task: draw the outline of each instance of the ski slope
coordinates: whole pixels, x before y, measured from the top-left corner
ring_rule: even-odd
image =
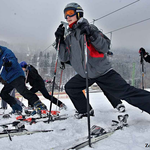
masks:
[[[51,150],[51,148],[56,147],[55,150],[62,150],[76,139],[88,135],[87,126],[87,118],[85,118],[78,120],[73,117],[75,110],[69,98],[60,98],[60,100],[64,102],[68,107],[67,111],[64,110],[59,113],[62,114],[69,114],[71,117],[66,120],[51,122],[47,124],[41,122],[36,124],[30,125],[26,125],[27,130],[46,129],[54,129],[54,132],[44,133],[38,133],[31,135],[16,136],[12,137],[12,141],[9,140],[9,138],[4,138],[0,139],[0,150]],[[117,131],[108,138],[98,142],[92,145],[92,150],[143,150],[150,149],[150,115],[134,107],[123,101],[123,102],[126,107],[126,113],[130,114],[128,120],[129,127],[127,127],[122,130]],[[111,121],[117,119],[117,116],[121,114],[115,109],[111,105],[101,91],[96,93],[90,93],[90,101],[93,108],[95,112],[95,117],[91,117],[91,125],[98,125],[104,128],[107,128],[111,126]],[[0,124],[15,120],[13,115],[11,119],[0,119]],[[40,96],[40,99],[49,107],[49,101]],[[81,150],[91,150],[88,146]],[[66,128],[66,131],[58,131],[62,128]],[[12,111],[10,107],[5,113]],[[53,105],[52,111],[56,109],[56,106]],[[28,104],[26,100],[23,100],[24,104]],[[2,110],[0,110],[0,113],[2,113]]]

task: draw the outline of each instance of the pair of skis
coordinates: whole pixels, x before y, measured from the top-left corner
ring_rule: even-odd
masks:
[[[17,124],[15,129],[7,129],[7,126],[5,125],[3,126],[4,130],[1,132],[0,133],[0,138],[9,137],[10,141],[12,141],[12,136],[17,136],[26,135],[30,135],[36,133],[51,132],[55,131],[53,129],[45,130],[36,130],[30,131],[26,129],[25,130],[25,126],[20,124],[20,122],[17,123],[19,124]],[[60,129],[57,131],[63,131],[66,129],[64,128]]]
[[[47,123],[56,121],[63,120],[67,119],[69,117],[65,114],[63,115],[55,116],[51,116],[51,118],[49,121],[49,116],[41,117],[28,117],[24,115],[19,116],[15,119],[25,122],[27,122],[31,125],[34,123],[42,122]]]
[[[51,111],[51,114],[54,114],[52,115],[51,116],[51,120],[49,121],[48,117],[49,118],[48,114],[43,117],[37,116],[39,117],[32,116],[34,117],[32,117],[28,115],[21,115],[17,117],[16,116],[17,121],[14,121],[10,123],[1,124],[0,127],[4,128],[3,129],[2,133],[1,131],[0,134],[0,138],[7,137],[12,141],[12,136],[17,135],[17,136],[24,135],[28,135],[40,132],[51,132],[55,130],[39,130],[29,131],[26,129],[25,128],[25,123],[29,123],[30,125],[40,122],[48,123],[51,121],[52,122],[60,120],[64,120],[68,118],[69,117],[65,114],[63,115],[59,115],[60,112],[56,111]],[[64,131],[65,129],[64,127],[63,129],[59,129],[59,131]]]
[[[4,131],[0,132],[0,138],[9,137],[10,141],[12,141],[12,136],[17,135],[15,136],[28,135],[36,133],[45,132],[50,132],[55,131],[51,129],[47,130],[38,130],[30,131],[26,129],[25,128],[25,124],[23,123],[28,122],[31,126],[31,122],[32,124],[34,123],[41,122],[48,123],[48,117],[44,118],[34,118],[34,120],[30,121],[32,119],[28,120],[16,121],[13,122],[0,125],[1,128],[2,126],[3,130]],[[55,120],[62,120],[67,118],[55,118]],[[64,128],[60,129],[57,131],[63,131],[66,129]],[[9,130],[10,125],[11,127]],[[43,120],[44,119],[46,120]]]
[[[94,126],[91,127],[90,132],[91,144],[95,143],[106,138],[107,138],[112,135],[115,131],[123,129],[123,128],[128,126],[127,120],[128,116],[128,114],[124,114],[126,115],[120,115],[118,116],[118,120],[116,121],[117,120],[112,120],[112,124],[111,128],[107,129],[107,130],[99,126],[94,125]],[[89,145],[89,140],[87,136],[76,140],[69,145],[71,146],[65,146],[67,145],[63,146],[63,145],[58,147],[52,148],[50,149],[53,150],[77,150]],[[62,147],[67,147],[63,149],[62,148]]]
[[[106,138],[113,134],[116,130],[124,129],[122,128],[128,126],[127,120],[128,116],[127,114],[125,115],[119,115],[118,117],[118,121],[112,120],[112,128],[107,131],[104,129],[98,126],[92,126],[91,130],[90,128],[90,132],[91,144],[92,144],[96,142]],[[25,125],[21,122],[23,121],[13,121],[15,122],[0,125],[4,130],[1,132],[0,133],[0,138],[7,137],[12,141],[12,136],[16,135],[17,136],[26,135],[30,135],[36,133],[50,132],[55,131],[51,129],[49,130],[41,130],[27,131],[29,130],[25,129]],[[89,140],[88,137],[86,137],[76,140],[74,144],[70,144],[73,145],[68,147],[68,148],[62,150],[70,150],[72,149],[77,150],[84,147],[88,145]],[[11,125],[16,129],[8,129],[9,124],[10,125]],[[63,128],[62,129],[58,129],[58,131],[63,131],[67,129]],[[53,148],[51,149],[55,149],[59,150],[60,148],[56,147],[58,148]]]
[[[18,120],[28,122],[29,122],[31,126],[32,123],[36,123],[42,121],[45,123],[53,122],[54,121],[59,120],[63,120],[67,119],[67,115],[66,114],[60,115],[59,113],[61,112],[57,111],[51,111],[51,116],[49,121],[49,111],[43,110],[42,112],[41,110],[41,115],[37,116],[39,117],[32,116],[28,115],[30,116],[26,115],[21,115],[15,118]]]
[[[38,121],[48,122],[48,117],[49,117],[48,115],[49,111],[43,110],[41,111],[41,115],[31,116],[30,114],[32,113],[26,113],[25,115],[21,115],[16,117],[16,120],[24,121],[25,122],[29,122],[30,124],[40,122]],[[60,115],[60,113],[59,115],[60,111],[51,111],[51,117],[49,121],[50,122],[52,122],[58,120],[64,120],[68,118],[68,115],[66,114]],[[9,114],[4,114],[3,113],[2,118],[11,118],[11,115]]]

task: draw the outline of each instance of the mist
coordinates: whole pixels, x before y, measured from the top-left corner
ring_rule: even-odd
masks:
[[[0,19],[1,17],[0,26],[0,41],[4,41],[12,45],[23,44],[25,45],[39,47],[42,51],[54,42],[55,38],[54,34],[61,21],[65,21],[63,11],[65,6],[72,1],[68,0],[54,0],[56,1],[48,0],[12,0],[1,0],[0,11]],[[135,0],[125,0],[127,1],[119,0],[104,0],[81,0],[83,1],[76,0],[75,2],[79,3],[82,7],[84,11],[84,17],[88,19],[89,22],[91,22],[95,19],[99,18],[131,3],[135,2],[135,3],[121,10],[114,13],[94,22],[95,25],[105,33],[109,33],[107,35],[108,37],[112,36],[112,48],[121,47],[125,47],[133,49],[137,49],[142,46],[142,47],[149,48],[150,30],[150,21],[148,20],[127,28],[113,32],[110,34],[111,31],[127,26],[145,19],[149,18],[150,10],[150,0],[141,0],[136,2]]]

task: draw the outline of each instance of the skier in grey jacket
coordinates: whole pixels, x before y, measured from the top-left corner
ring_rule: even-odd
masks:
[[[127,84],[125,80],[113,69],[110,63],[107,58],[107,53],[110,48],[110,41],[102,32],[98,30],[96,26],[89,24],[87,20],[83,16],[83,10],[79,4],[75,3],[70,3],[65,7],[64,12],[65,18],[69,25],[69,34],[64,38],[64,29],[62,25],[59,26],[55,33],[56,39],[56,43],[60,37],[60,42],[59,57],[62,62],[66,62],[69,61],[72,66],[77,73],[77,74],[66,83],[65,88],[66,92],[69,96],[78,112],[76,116],[80,118],[87,116],[87,109],[86,105],[87,103],[86,98],[82,92],[82,90],[86,88],[85,80],[85,55],[84,51],[85,49],[84,44],[85,40],[84,35],[86,35],[86,42],[88,59],[87,64],[88,76],[88,80],[89,86],[96,82],[99,87],[107,94],[112,97],[116,99],[121,99],[125,100],[130,104],[150,114],[150,92],[139,89],[136,88]],[[94,113],[92,108],[90,105],[90,114],[93,115]]]

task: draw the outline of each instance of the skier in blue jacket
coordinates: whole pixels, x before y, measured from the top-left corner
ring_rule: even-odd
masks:
[[[25,76],[23,71],[17,59],[12,51],[6,47],[0,46],[0,71],[1,69],[0,75],[6,83],[2,89],[1,92],[1,97],[11,106],[13,110],[12,113],[21,112],[22,112],[22,108],[21,106],[17,104],[16,100],[9,94],[14,88],[25,98],[34,106],[35,110],[33,113],[33,115],[36,113],[40,113],[42,109],[43,110],[47,109],[45,105],[41,102],[37,96],[37,95],[30,91],[29,91],[25,85]]]

